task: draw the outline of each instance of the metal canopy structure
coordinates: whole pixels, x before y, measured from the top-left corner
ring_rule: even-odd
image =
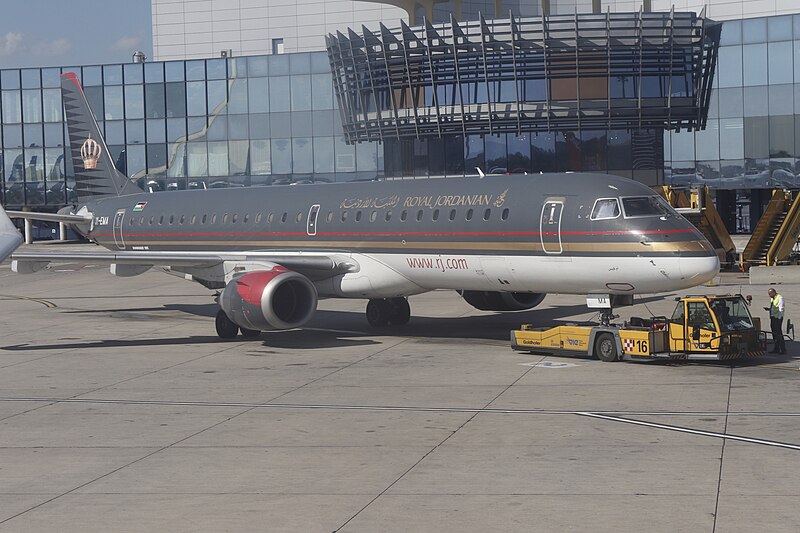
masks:
[[[428,23],[412,28],[403,23],[400,29],[361,30],[325,37],[344,130],[348,142],[455,135],[577,130],[703,129],[705,125],[718,48],[721,25],[692,12],[645,13],[641,12],[561,15],[541,18],[516,18],[463,22],[435,25]]]

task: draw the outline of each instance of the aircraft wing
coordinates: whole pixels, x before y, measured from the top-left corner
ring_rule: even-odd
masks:
[[[318,279],[355,270],[357,267],[346,254],[311,254],[280,252],[265,252],[215,253],[194,252],[126,251],[115,252],[105,251],[96,252],[58,252],[54,253],[34,252],[20,252],[12,254],[12,269],[19,273],[33,273],[43,268],[49,263],[77,263],[92,264],[101,263],[147,267],[157,266],[179,268],[203,268],[212,267],[226,263],[263,263],[267,265],[279,264],[289,269]]]

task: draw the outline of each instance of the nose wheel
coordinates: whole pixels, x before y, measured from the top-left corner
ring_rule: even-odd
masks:
[[[367,305],[366,312],[367,321],[370,325],[376,327],[381,327],[389,325],[406,325],[410,319],[411,313],[409,304],[407,299],[403,297],[398,298],[378,299],[370,299]]]

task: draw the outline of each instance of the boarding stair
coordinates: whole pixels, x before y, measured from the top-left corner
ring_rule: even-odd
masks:
[[[754,266],[774,266],[789,259],[800,233],[800,203],[793,192],[782,189],[775,189],[764,213],[760,219],[747,245],[741,255],[741,268],[745,271]]]
[[[706,238],[714,248],[722,266],[729,268],[736,264],[736,247],[723,221],[715,207],[711,199],[709,190],[707,186],[684,188],[666,186],[654,187],[673,207],[693,224]]]

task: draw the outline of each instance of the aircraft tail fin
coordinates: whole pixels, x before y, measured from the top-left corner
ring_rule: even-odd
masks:
[[[100,132],[99,127],[78,79],[74,73],[62,74],[61,88],[68,129],[71,155],[75,174],[75,192],[79,201],[83,203],[94,198],[106,196],[119,196],[143,191],[133,183],[115,167],[107,146]]]

